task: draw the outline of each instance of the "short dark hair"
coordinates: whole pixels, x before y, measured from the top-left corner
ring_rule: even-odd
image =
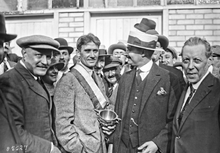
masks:
[[[188,39],[184,44],[182,48],[181,55],[182,57],[182,53],[185,46],[192,46],[202,44],[205,46],[206,50],[205,54],[208,59],[212,54],[211,47],[208,41],[199,37],[192,37]]]
[[[82,35],[82,36],[78,38],[77,43],[77,48],[80,52],[82,45],[85,45],[89,43],[90,42],[96,43],[94,44],[97,45],[99,47],[101,43],[98,37],[91,33],[90,33],[86,35]]]

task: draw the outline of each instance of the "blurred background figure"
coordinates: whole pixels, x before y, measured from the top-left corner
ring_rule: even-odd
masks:
[[[112,104],[114,109],[114,107],[115,103],[118,89],[118,83],[120,79],[121,76],[119,67],[123,64],[122,63],[117,57],[111,56],[107,56],[105,60],[105,65],[103,69],[104,77],[104,81],[106,88],[106,94],[110,101],[110,104]]]
[[[107,55],[107,50],[106,50],[104,45],[101,45],[99,49],[99,53],[98,60],[94,68],[95,71],[100,78],[103,78],[103,68],[105,64],[105,57],[109,55]]]
[[[122,64],[120,67],[121,71],[120,69],[120,73],[121,75],[130,70],[130,65],[126,62],[128,62],[127,56],[125,55],[127,55],[126,51],[126,47],[124,43],[123,42],[119,42],[116,44],[112,44],[108,49],[108,54],[113,55],[113,56],[119,58],[117,59],[121,60]]]
[[[215,45],[211,47],[212,55],[212,74],[219,79],[220,79],[220,45]]]
[[[53,99],[54,92],[55,88],[55,82],[57,81],[58,73],[59,71],[63,69],[64,65],[64,63],[59,62],[55,62],[57,61],[53,58],[51,61],[51,63],[45,75],[41,77],[43,81],[45,86],[49,93],[52,99]]]
[[[175,62],[176,62],[177,58],[177,54],[175,49],[173,47],[169,46],[168,46],[166,50],[162,53],[161,58],[161,62],[166,65],[173,67]]]
[[[11,61],[11,60],[6,58],[6,55],[4,46],[5,42],[8,42],[16,38],[18,36],[14,34],[7,34],[6,31],[5,23],[5,19],[4,15],[0,13],[0,74],[2,74],[9,69],[10,69],[15,66],[16,63]]]
[[[73,51],[73,47],[69,46],[68,45],[67,41],[63,38],[55,38],[54,40],[58,41],[60,45],[59,49],[60,53],[60,55],[58,55],[56,59],[60,61],[58,62],[63,62],[64,64],[64,66],[62,70],[58,72],[58,76],[57,81],[58,82],[61,77],[69,71],[69,68],[72,66],[69,66],[70,56],[70,55]]]

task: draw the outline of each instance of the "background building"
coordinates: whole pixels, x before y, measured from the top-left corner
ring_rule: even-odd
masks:
[[[42,34],[54,37],[62,37],[68,40],[69,44],[75,48],[77,38],[83,34],[93,33],[99,37],[103,45],[108,46],[121,40],[126,40],[128,36],[129,31],[133,28],[134,24],[139,22],[144,17],[153,19],[157,24],[156,30],[160,33],[168,37],[170,41],[170,45],[177,49],[178,53],[186,39],[192,36],[198,36],[206,38],[211,44],[211,45],[220,44],[220,0],[0,0],[0,12],[5,12],[8,33],[14,33],[18,34],[18,38],[22,36],[33,34]],[[16,48],[12,51],[20,55],[20,50],[14,39],[11,44]]]

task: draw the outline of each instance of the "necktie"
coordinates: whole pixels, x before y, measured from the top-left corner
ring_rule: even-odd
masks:
[[[97,85],[98,85],[97,82],[94,70],[92,73],[92,76],[91,76],[96,84]]]
[[[5,72],[9,69],[7,65],[5,59],[4,61],[4,72]]]
[[[181,110],[178,120],[179,118],[179,125],[180,125],[182,118],[187,106],[188,106],[191,99],[195,91],[195,90],[192,86],[192,84],[189,85],[190,89],[190,93],[186,101],[184,107],[183,105],[182,112]]]
[[[136,80],[138,86],[142,81],[142,79],[140,75],[141,71],[139,68],[137,71],[136,69]]]

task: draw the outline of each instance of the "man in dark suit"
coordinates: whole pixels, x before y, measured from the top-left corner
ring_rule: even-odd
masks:
[[[210,66],[212,61],[211,57],[212,53],[210,48],[210,44],[205,40],[201,38],[195,37],[190,37],[184,44],[182,51],[182,55],[183,67],[189,84],[182,94],[179,103],[175,117],[173,127],[175,137],[174,140],[174,149],[175,153],[220,153],[220,89],[220,84],[219,80],[212,75],[208,70],[209,66]]]
[[[173,89],[171,86],[169,72],[156,65],[151,59],[151,57],[155,49],[158,37],[154,35],[150,35],[139,31],[131,31],[127,42],[128,44],[128,55],[136,68],[124,74],[120,80],[116,102],[115,110],[121,120],[117,126],[115,131],[110,139],[110,143],[113,142],[113,153],[132,153],[141,152],[146,153],[148,152],[153,153],[161,151],[162,152],[169,152],[170,148],[172,126],[172,122],[176,108],[176,100]],[[178,84],[177,80],[176,84]]]
[[[15,63],[10,61],[11,60],[5,61],[5,54],[6,56],[4,49],[4,43],[14,39],[18,36],[14,34],[8,34],[6,33],[5,20],[4,16],[1,12],[0,15],[0,74],[4,73],[8,68],[8,67],[12,67],[16,64]]]
[[[22,53],[23,57],[21,61],[12,69],[6,72],[0,76],[0,80],[1,88],[6,98],[6,100],[12,113],[22,144],[25,146],[25,152],[34,153],[60,153],[59,149],[55,146],[57,143],[52,126],[52,105],[49,94],[41,80],[39,80],[40,76],[45,75],[51,61],[51,57],[53,54],[53,52],[58,52],[59,43],[51,38],[45,36],[39,35],[33,35],[31,36],[23,37],[17,40],[17,44],[22,48]]]

